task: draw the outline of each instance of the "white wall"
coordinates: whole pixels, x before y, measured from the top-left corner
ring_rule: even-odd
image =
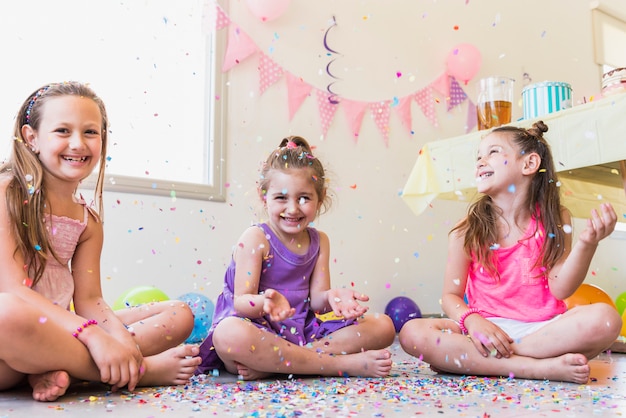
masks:
[[[104,294],[111,303],[127,288],[142,285],[155,285],[173,297],[192,291],[203,293],[214,300],[221,289],[223,273],[239,234],[251,223],[262,218],[255,190],[259,164],[284,136],[297,134],[309,139],[329,171],[335,199],[331,211],[320,218],[317,226],[330,234],[332,255],[331,273],[335,286],[352,286],[370,295],[372,311],[383,311],[390,298],[401,295],[410,296],[425,313],[440,313],[441,282],[446,260],[447,231],[462,214],[466,205],[438,200],[422,215],[415,217],[399,196],[423,143],[464,133],[467,104],[446,113],[444,102],[438,106],[439,127],[433,127],[413,104],[413,136],[405,132],[395,114],[390,117],[390,141],[386,147],[372,120],[366,115],[358,141],[353,141],[341,110],[337,113],[326,136],[322,138],[315,98],[308,98],[292,121],[288,121],[285,80],[272,85],[261,97],[258,92],[257,56],[242,62],[228,73],[227,203],[220,203],[106,192],[105,241],[102,272]],[[329,33],[329,44],[341,54],[332,68],[340,77],[334,89],[343,98],[361,101],[374,101],[406,96],[428,85],[445,70],[445,57],[458,43],[472,43],[482,52],[482,66],[478,75],[464,89],[473,96],[475,79],[496,73],[518,79],[513,119],[521,117],[521,91],[524,72],[535,82],[547,80],[571,83],[576,103],[599,93],[601,70],[593,61],[591,18],[588,1],[560,0],[484,0],[480,1],[346,0],[292,1],[289,10],[277,20],[262,23],[250,14],[244,0],[228,2],[228,15],[279,65],[323,91],[331,80],[325,72],[329,58],[321,41],[333,15],[338,23]],[[625,290],[624,240],[607,240],[601,244],[587,281],[599,284],[613,297]]]

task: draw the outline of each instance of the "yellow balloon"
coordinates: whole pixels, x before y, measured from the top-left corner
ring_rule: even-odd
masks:
[[[621,331],[620,336],[626,338],[626,310],[622,315],[622,322],[623,322]]]
[[[570,309],[576,306],[602,302],[611,305],[617,310],[616,304],[615,303],[610,296],[599,287],[591,284],[583,283],[570,297],[565,299],[564,301],[568,309]]]

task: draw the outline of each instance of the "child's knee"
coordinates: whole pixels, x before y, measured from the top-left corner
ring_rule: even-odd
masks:
[[[234,345],[238,346],[245,344],[244,341],[249,333],[246,328],[251,327],[255,327],[248,323],[237,317],[227,317],[222,320],[215,328],[212,335],[214,348],[219,352]]]

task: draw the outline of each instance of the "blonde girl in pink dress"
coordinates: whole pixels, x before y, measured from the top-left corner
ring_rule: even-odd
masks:
[[[193,314],[184,302],[169,301],[113,312],[102,297],[100,281],[100,259],[103,242],[102,211],[101,197],[107,145],[108,121],[104,104],[88,86],[74,81],[45,85],[33,92],[22,105],[16,118],[12,155],[0,168],[0,333],[0,390],[8,390],[27,382],[32,388],[33,398],[39,401],[53,401],[63,395],[74,379],[102,382],[111,385],[113,390],[123,387],[133,390],[137,385],[169,385],[186,383],[199,363],[198,347],[181,345],[193,329]],[[100,216],[76,196],[78,185],[99,165],[95,200]],[[72,300],[75,312],[69,310]]]

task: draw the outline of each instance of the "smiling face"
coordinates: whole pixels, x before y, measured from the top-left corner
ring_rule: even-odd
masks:
[[[307,226],[314,221],[322,202],[316,191],[311,170],[307,168],[280,170],[273,169],[269,174],[269,185],[263,197],[269,218],[269,224],[273,231],[284,240],[288,238],[292,239],[305,232]]]
[[[41,110],[42,117],[36,131],[30,125],[23,125],[22,134],[29,145],[36,153],[46,173],[56,179],[77,185],[82,180],[89,176],[99,161],[102,150],[103,118],[97,104],[91,99],[74,95],[64,95],[47,99]]]
[[[523,173],[522,166],[524,162],[520,155],[518,149],[505,133],[492,133],[481,140],[477,157],[476,170],[476,178],[477,190],[481,193],[492,195],[505,191],[508,193],[514,193],[519,185]]]

